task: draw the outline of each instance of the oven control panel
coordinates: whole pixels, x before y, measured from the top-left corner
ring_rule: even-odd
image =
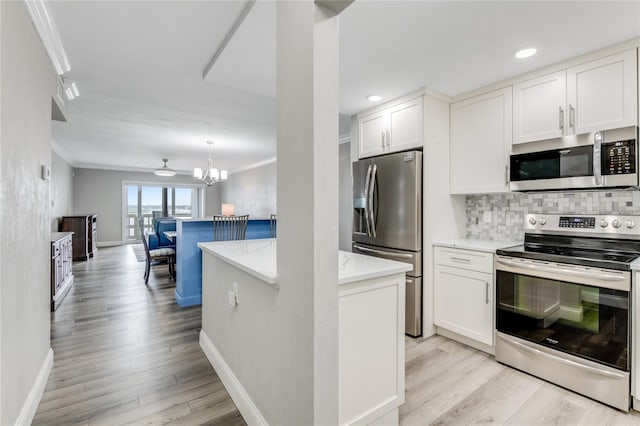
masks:
[[[567,216],[560,216],[559,221],[559,228],[595,228],[595,217]]]
[[[525,217],[525,232],[560,232],[583,233],[587,234],[591,233],[616,235],[621,236],[636,236],[640,237],[640,216],[587,215],[551,214],[527,214]]]

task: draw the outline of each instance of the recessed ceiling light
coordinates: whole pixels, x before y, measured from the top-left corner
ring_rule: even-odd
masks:
[[[536,54],[537,50],[534,48],[527,48],[525,49],[519,50],[519,51],[515,53],[515,57],[519,59],[522,59],[530,57]]]
[[[377,102],[381,100],[382,98],[381,96],[377,95],[371,95],[366,98],[371,102]]]

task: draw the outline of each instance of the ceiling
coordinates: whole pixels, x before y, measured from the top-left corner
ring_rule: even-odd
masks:
[[[81,96],[69,103],[66,123],[53,122],[53,135],[65,158],[75,166],[149,171],[162,165],[161,158],[169,158],[169,165],[183,174],[206,164],[207,140],[214,140],[214,164],[234,172],[276,157],[275,44],[275,2],[258,0],[204,79],[201,74],[244,8],[245,1],[53,1],[49,4],[72,68],[64,77],[76,80]],[[348,133],[348,116],[372,106],[365,96],[378,93],[385,101],[425,86],[451,96],[579,55],[640,36],[640,1],[511,1],[486,2],[482,1],[356,1],[340,15],[340,94],[341,134]],[[526,60],[515,60],[513,52],[529,45],[538,48],[538,54]]]

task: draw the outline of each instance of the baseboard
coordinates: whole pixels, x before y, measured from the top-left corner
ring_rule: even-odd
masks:
[[[244,419],[248,425],[269,425],[253,402],[250,397],[214,345],[203,330],[201,330],[199,342],[202,349],[211,364],[220,378],[222,382]]]
[[[186,307],[200,305],[202,304],[202,295],[188,296],[185,297],[179,294],[177,287],[174,293],[175,299],[177,304],[181,307]]]
[[[49,377],[53,364],[53,351],[50,347],[49,349],[40,370],[23,406],[15,423],[15,425],[21,426],[24,425],[30,425],[32,422],[36,412]]]
[[[97,242],[96,245],[98,248],[103,247],[110,247],[123,245],[125,243],[122,241],[100,241],[102,242]]]
[[[436,330],[437,334],[459,342],[476,349],[495,356],[495,347],[479,342],[455,332],[436,326]]]

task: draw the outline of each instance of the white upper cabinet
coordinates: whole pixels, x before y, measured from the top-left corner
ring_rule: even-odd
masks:
[[[566,71],[545,75],[513,86],[513,144],[561,137],[564,133],[564,112],[566,100]]]
[[[581,134],[610,129],[629,126],[637,124],[637,73],[636,50],[634,49],[567,69],[567,95],[569,118],[569,134]]]
[[[513,88],[513,144],[556,138],[567,135],[580,134],[634,125],[638,125],[637,96],[637,56],[636,49],[626,51],[598,59],[557,72],[515,84]]]
[[[380,111],[363,117],[358,119],[359,139],[359,158],[377,155],[384,153],[386,138],[386,133],[389,126],[389,119],[388,114],[384,111]]]
[[[413,148],[422,147],[423,141],[423,96],[411,100],[395,106],[389,109],[389,124],[388,151],[400,151]]]
[[[422,147],[423,141],[423,96],[417,97],[400,103],[392,104],[372,113],[358,115],[358,157],[363,158],[393,152]]]
[[[450,115],[450,194],[460,194],[508,192],[508,165],[512,136],[512,88],[508,87],[451,104]]]

